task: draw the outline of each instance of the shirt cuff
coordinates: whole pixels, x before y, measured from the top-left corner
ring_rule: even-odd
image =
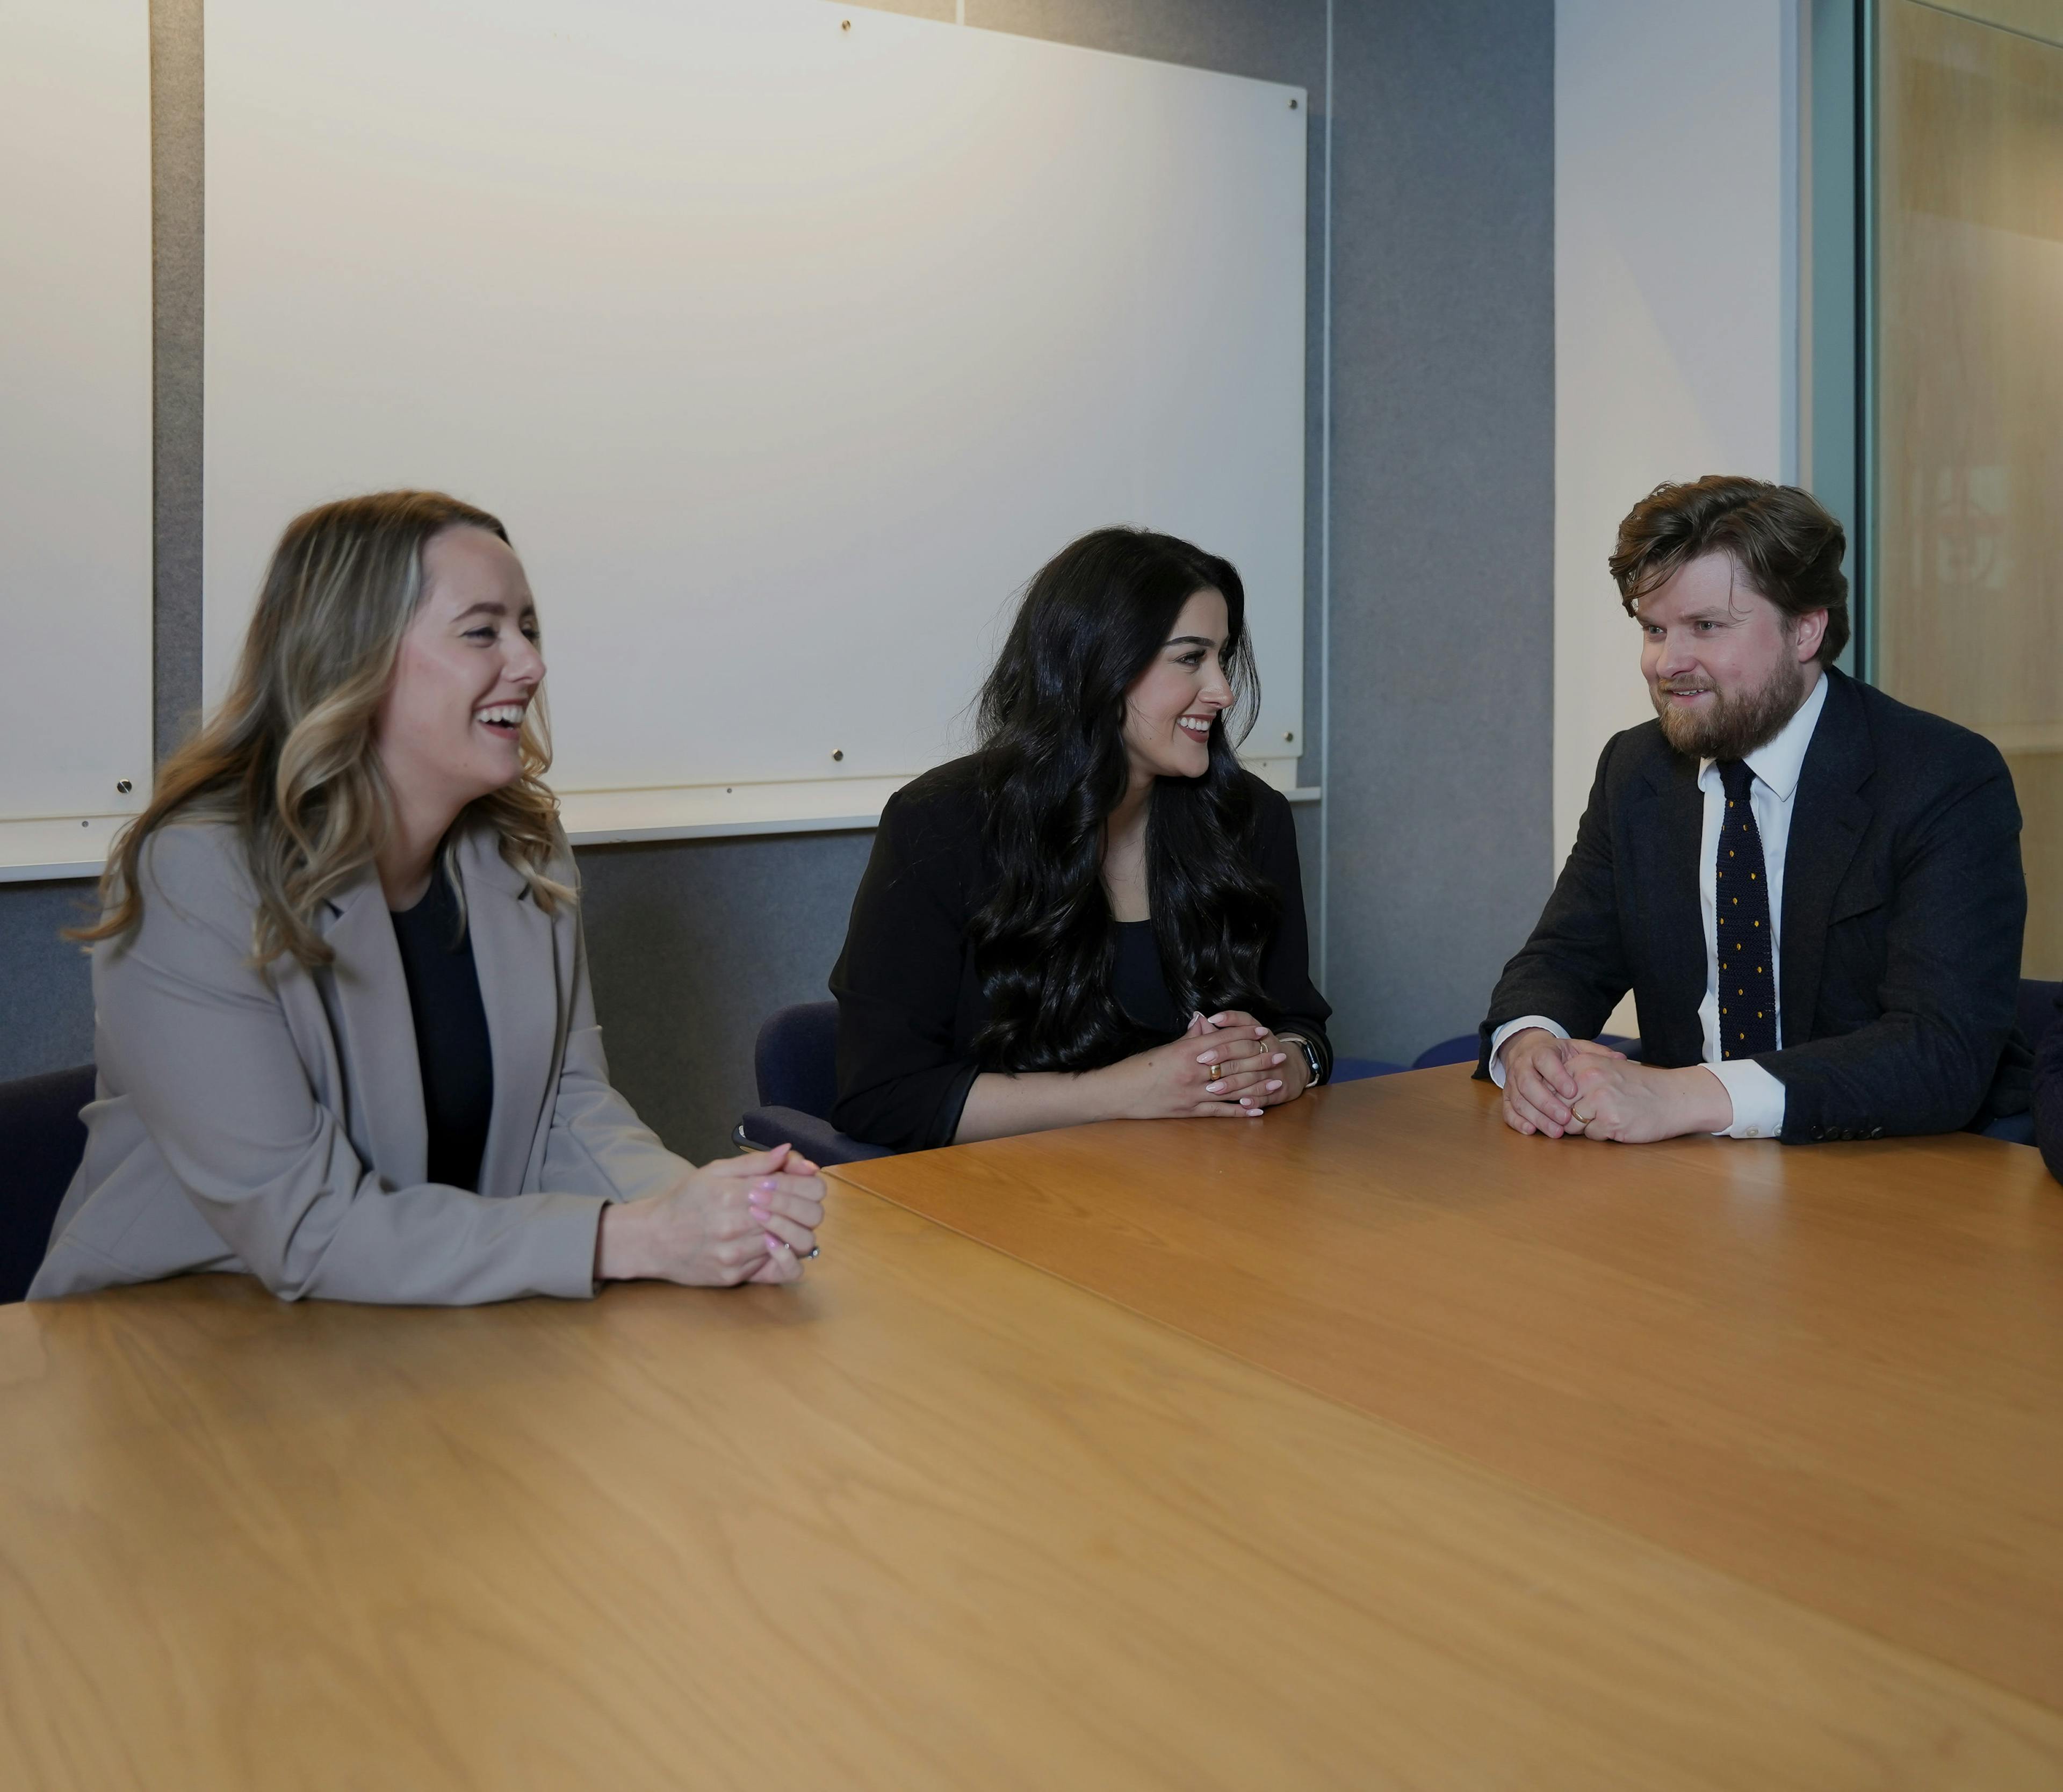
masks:
[[[1784,1083],[1755,1060],[1739,1059],[1703,1064],[1727,1088],[1732,1103],[1733,1123],[1723,1135],[1739,1138],[1778,1137],[1782,1134],[1786,1107],[1786,1091]]]
[[[1527,1015],[1500,1026],[1493,1035],[1489,1059],[1490,1075],[1494,1086],[1501,1089],[1505,1086],[1505,1071],[1499,1056],[1503,1043],[1520,1031],[1537,1027],[1549,1031],[1558,1039],[1566,1039],[1570,1036],[1566,1029],[1548,1017]]]

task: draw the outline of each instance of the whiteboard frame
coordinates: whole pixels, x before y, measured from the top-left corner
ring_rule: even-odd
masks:
[[[836,35],[849,26],[853,42],[914,46],[935,57],[945,45],[985,40],[984,54],[1008,54],[1073,71],[1073,78],[1088,82],[1110,65],[1125,71],[1147,70],[1181,89],[1280,109],[1296,136],[1294,211],[1285,199],[1281,235],[1295,261],[1293,383],[1285,378],[1283,404],[1293,408],[1293,431],[1272,422],[1283,441],[1269,461],[1293,495],[1279,533],[1294,547],[1293,629],[1285,633],[1275,611],[1277,640],[1268,649],[1264,716],[1249,745],[1247,762],[1272,784],[1293,791],[1297,761],[1305,749],[1303,708],[1303,636],[1308,624],[1308,569],[1303,565],[1305,355],[1304,286],[1308,253],[1304,190],[1309,98],[1302,88],[1119,57],[1100,52],[882,14],[859,14],[806,0],[778,0],[778,5],[745,9],[762,18],[808,18]],[[859,753],[848,753],[843,771],[798,778],[793,768],[761,777],[748,766],[723,767],[709,766],[704,778],[681,784],[625,780],[610,786],[581,777],[573,762],[580,754],[564,753],[553,782],[563,801],[568,830],[576,840],[686,838],[872,825],[883,793],[926,769],[926,763],[867,764]],[[255,235],[237,199],[215,189],[209,206],[209,379],[207,524],[213,529],[238,484],[235,472],[215,451],[231,408],[217,404],[217,356],[234,346],[217,311],[222,269],[236,266],[236,253],[219,253],[215,233],[234,227],[245,254]],[[211,183],[218,175],[218,133],[236,127],[238,94],[247,106],[257,85],[243,48],[223,48],[218,34],[231,26],[254,37],[253,0],[239,0],[242,13],[227,5],[211,10],[208,118]],[[253,566],[238,564],[231,577],[225,556],[211,552],[207,561],[207,682],[211,693],[220,686],[256,580]],[[267,128],[276,129],[295,112],[284,98],[273,96]],[[563,706],[554,705],[561,749],[577,740]],[[525,552],[525,519],[513,509],[508,512],[519,549]],[[548,625],[553,621],[553,587],[539,581]],[[973,697],[972,678],[951,695],[963,703]],[[1290,359],[1278,335],[1273,349],[1286,363]],[[309,491],[306,501],[317,501],[332,491]],[[993,636],[998,619],[987,620],[983,633]],[[1044,543],[1040,556],[1060,544],[1056,539]],[[1017,570],[1018,578],[1030,574],[1036,560]],[[555,688],[563,691],[567,674],[561,670]],[[1000,589],[994,593],[999,606],[1009,595]],[[498,502],[492,490],[478,495]]]

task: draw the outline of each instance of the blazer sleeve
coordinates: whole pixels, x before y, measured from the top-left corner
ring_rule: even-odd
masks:
[[[694,1167],[666,1148],[611,1083],[589,982],[583,930],[577,908],[573,915],[573,982],[568,1029],[541,1171],[543,1187],[596,1195],[613,1201],[632,1200],[668,1192]],[[555,874],[577,888],[577,877],[569,855]]]
[[[319,1103],[269,974],[250,962],[254,897],[219,830],[174,826],[159,830],[143,854],[146,895],[140,930],[126,942],[104,942],[95,955],[95,986],[103,1075],[131,1098],[151,1140],[195,1207],[247,1268],[283,1299],[313,1296],[384,1304],[466,1304],[531,1295],[589,1296],[601,1199],[571,1193],[541,1193],[494,1200],[438,1183],[392,1188],[360,1160],[336,1115]]]
[[[1618,736],[1603,749],[1574,846],[1530,938],[1506,966],[1491,997],[1489,1013],[1480,1026],[1478,1079],[1488,1078],[1490,1043],[1498,1027],[1528,1015],[1543,1015],[1556,1021],[1577,1039],[1597,1035],[1632,983],[1620,922],[1613,834],[1611,773]]]
[[[885,806],[869,861],[854,902],[846,941],[829,982],[838,1004],[837,1095],[830,1118],[835,1126],[854,1138],[900,1151],[949,1145],[979,1067],[970,1043],[955,1036],[972,903],[970,874],[979,863],[979,823],[969,805],[913,798],[907,790],[897,793]]]
[[[1967,1125],[1981,1107],[2015,1023],[2026,899],[2018,842],[2021,818],[2006,764],[1989,742],[1973,742],[1969,758],[1903,834],[1891,862],[1878,1018],[1848,1032],[1758,1055],[1755,1060],[1785,1085],[1784,1141],[1795,1143],[1833,1137],[1951,1132]]]
[[[1257,843],[1257,869],[1281,892],[1284,910],[1261,962],[1263,994],[1277,1012],[1272,1020],[1278,1032],[1295,1033],[1309,1039],[1320,1056],[1322,1083],[1331,1079],[1333,1053],[1325,1026],[1333,1011],[1310,978],[1307,922],[1293,813],[1286,798],[1273,788],[1265,787]]]

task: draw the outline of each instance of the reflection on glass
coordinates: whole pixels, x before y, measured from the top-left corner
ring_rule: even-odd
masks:
[[[1963,10],[2007,19],[2015,30],[1908,0],[1884,6],[1878,70],[1878,555],[1872,608],[1876,681],[1891,694],[1985,733],[2009,757],[2021,801],[2030,906],[2024,974],[2063,978],[2063,6],[2038,0]],[[2057,42],[2028,34],[2053,20]]]

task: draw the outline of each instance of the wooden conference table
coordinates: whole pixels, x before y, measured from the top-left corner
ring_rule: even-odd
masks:
[[[1262,1122],[1094,1127],[841,1170],[819,1263],[800,1290],[613,1289],[597,1301],[446,1312],[282,1305],[240,1280],[204,1278],[0,1312],[0,1786],[26,1787],[2043,1786],[2063,1785],[2063,1199],[2032,1151],[1972,1138],[1807,1148],[1703,1139],[1635,1150],[1507,1135],[1488,1091],[1454,1069],[1343,1086]]]

